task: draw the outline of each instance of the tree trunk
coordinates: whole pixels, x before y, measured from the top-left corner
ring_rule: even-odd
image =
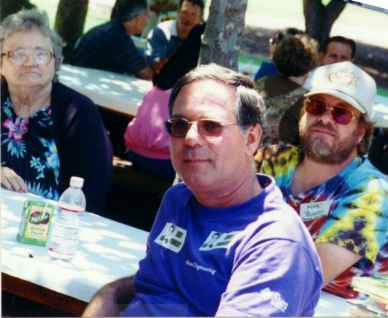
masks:
[[[322,0],[303,0],[303,6],[305,21],[306,32],[318,41],[321,47],[330,35],[331,30],[334,23],[341,13],[346,5],[345,1],[339,0],[331,0],[327,5],[323,5]]]
[[[35,6],[29,2],[31,1],[27,0],[1,0],[0,3],[0,23],[6,17],[11,14],[15,13],[24,8],[25,9],[30,9],[34,7]]]
[[[236,70],[238,69],[238,59],[240,47],[240,41],[242,37],[245,24],[245,14],[247,6],[247,0],[212,0],[209,11],[209,15],[208,19],[201,51],[200,64],[207,64],[212,62]]]
[[[65,59],[69,49],[72,48],[77,39],[82,35],[83,31],[88,8],[88,4],[89,0],[60,0],[58,7],[56,16],[55,21],[55,29],[63,39],[65,43],[64,53]]]

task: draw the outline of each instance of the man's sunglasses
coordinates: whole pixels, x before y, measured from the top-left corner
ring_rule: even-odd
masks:
[[[358,117],[360,115],[350,109],[345,107],[335,106],[329,106],[323,101],[316,99],[306,99],[304,105],[306,112],[314,116],[320,116],[324,115],[328,111],[330,111],[333,120],[338,124],[342,125],[346,125],[350,123],[354,117]]]
[[[203,136],[207,136],[214,137],[219,136],[222,134],[224,127],[228,126],[237,125],[237,123],[230,123],[224,124],[214,120],[208,119],[202,119],[195,121],[190,121],[184,118],[170,118],[165,122],[165,126],[167,131],[172,137],[179,138],[184,138],[191,127],[193,123],[196,123],[199,134]]]

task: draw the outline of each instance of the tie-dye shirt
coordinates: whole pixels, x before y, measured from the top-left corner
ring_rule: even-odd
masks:
[[[300,148],[292,146],[272,146],[261,149],[256,156],[257,167],[259,171],[274,177],[286,200],[301,216],[313,237],[316,243],[331,243],[342,247],[360,256],[360,261],[343,273],[327,286],[324,289],[347,298],[353,298],[359,294],[350,287],[351,279],[354,275],[361,276],[369,276],[379,272],[388,273],[388,178],[376,169],[367,159],[358,157],[351,162],[339,173],[325,182],[297,195],[292,194],[290,189],[296,168],[303,158]]]
[[[7,98],[2,105],[1,120],[1,164],[15,171],[23,179],[27,186],[28,191],[47,198],[56,200],[59,196],[59,185],[60,163],[56,143],[54,137],[54,131],[51,105],[36,112],[30,117],[23,118],[17,116],[13,109],[11,100]]]

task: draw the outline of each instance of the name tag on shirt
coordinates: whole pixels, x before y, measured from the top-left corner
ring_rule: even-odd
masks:
[[[324,201],[316,202],[305,203],[301,204],[300,209],[300,214],[301,218],[305,221],[309,221],[315,219],[325,216],[329,215],[330,208],[332,201],[328,200]]]
[[[215,232],[217,231],[211,231],[211,233],[210,233],[205,241],[199,249],[201,251],[207,251],[215,249],[226,248],[227,248],[230,243],[236,234],[240,232],[237,231],[225,233]]]
[[[167,222],[164,227],[162,231],[155,240],[155,244],[156,243],[165,248],[177,253],[180,251],[183,246],[186,236],[186,230],[172,223],[168,222]]]

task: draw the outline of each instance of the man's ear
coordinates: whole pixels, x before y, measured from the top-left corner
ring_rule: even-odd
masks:
[[[246,137],[245,140],[248,152],[253,156],[255,154],[261,143],[262,135],[262,129],[261,125],[257,124],[249,127],[246,133]]]

